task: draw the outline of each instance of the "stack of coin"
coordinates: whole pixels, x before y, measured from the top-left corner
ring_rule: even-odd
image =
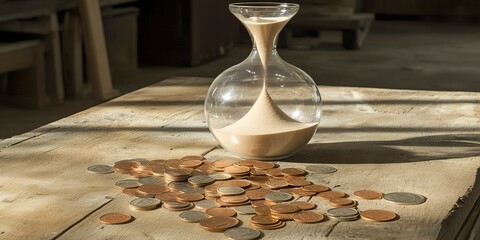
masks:
[[[192,184],[193,186],[197,187],[201,187],[206,186],[215,182],[215,179],[214,179],[207,175],[196,175],[198,176],[193,176],[189,178],[188,177],[188,182]]]
[[[245,205],[250,203],[250,202],[249,198],[245,195],[236,195],[234,196],[222,196],[216,200],[217,203],[222,206],[240,206]]]
[[[113,167],[115,171],[115,172],[123,174],[129,174],[134,171],[134,167],[135,168],[140,164],[137,162],[127,160],[123,160],[121,161],[115,162],[114,166]]]
[[[267,181],[264,186],[271,189],[275,189],[284,188],[289,186],[289,183],[287,181],[283,180],[277,180],[273,179],[268,181]]]
[[[324,218],[324,216],[322,214],[313,212],[298,212],[300,213],[295,213],[293,216],[293,220],[294,220],[298,223],[316,223],[321,222]]]
[[[197,208],[203,210],[209,209],[210,208],[217,207],[221,206],[215,201],[210,199],[206,199],[194,203],[196,207]]]
[[[249,219],[249,225],[256,229],[267,230],[272,230],[281,228],[285,226],[287,224],[283,221],[281,221],[271,216],[267,215],[256,215]]]
[[[329,202],[330,205],[337,208],[352,208],[356,206],[357,204],[358,203],[354,200],[346,198],[333,198],[335,199],[330,199]]]
[[[327,210],[327,215],[328,215],[330,219],[337,221],[352,221],[357,220],[359,216],[359,212],[355,209],[351,208],[334,208]]]
[[[242,206],[238,206],[234,208],[237,213],[243,215],[253,215],[255,214],[254,207],[253,209],[252,205],[246,205]]]
[[[178,195],[177,194],[176,200],[180,202],[196,202],[204,199],[204,195],[199,193],[182,193]]]
[[[130,203],[130,208],[133,210],[139,210],[143,211],[156,209],[161,203],[161,201],[155,198],[139,198],[132,200]]]
[[[265,196],[265,200],[271,202],[275,203],[284,202],[290,201],[293,197],[291,194],[282,192],[273,192],[271,193],[270,193]]]
[[[211,217],[222,216],[232,217],[236,216],[236,212],[234,209],[230,208],[216,207],[212,207],[214,208],[210,208],[205,211],[206,214]]]
[[[190,160],[181,160],[181,162],[179,164],[180,167],[183,168],[196,168],[202,165],[203,163],[203,161],[198,159],[192,159]]]
[[[268,178],[275,179],[282,179],[284,178],[284,174],[282,173],[282,169],[278,168],[270,168],[272,169],[265,170],[265,174],[268,176],[270,177]]]
[[[165,170],[164,174],[165,180],[166,182],[170,182],[187,181],[189,177],[193,176],[192,175],[191,171],[190,171],[186,169],[167,169],[169,170]]]
[[[210,164],[210,170],[217,172],[224,172],[224,169],[227,167],[232,166],[232,164],[230,162],[218,160],[219,161],[215,161]]]
[[[214,183],[204,187],[204,194],[206,199],[215,199],[221,196],[220,195],[218,192],[218,189],[221,185],[223,183],[219,182],[216,182]]]
[[[194,207],[194,204],[193,204],[189,202],[182,202],[174,201],[170,201],[168,202],[164,202],[162,206],[166,209],[172,211],[182,211],[190,209]]]
[[[208,231],[217,232],[223,232],[228,229],[234,227],[239,224],[240,221],[237,219],[232,217],[222,216],[214,216],[216,217],[212,217],[204,219],[199,222],[200,227]]]
[[[426,201],[426,197],[422,196],[423,195],[413,193],[405,192],[394,192],[386,194],[383,197],[386,201],[397,204],[404,205],[413,205],[420,204]]]
[[[229,166],[224,169],[224,172],[228,174],[229,174],[234,178],[240,179],[241,178],[248,178],[250,175],[250,167],[244,166]]]
[[[209,178],[210,177],[218,181],[227,180],[232,178],[233,177],[229,174],[222,172],[217,172],[209,174]]]
[[[277,204],[270,206],[270,208],[271,216],[280,220],[286,221],[291,220],[293,220],[293,217],[294,213],[298,212],[301,210],[298,206],[289,204]]]

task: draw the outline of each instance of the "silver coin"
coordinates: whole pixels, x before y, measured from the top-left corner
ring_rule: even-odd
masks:
[[[265,196],[265,200],[271,201],[274,202],[283,202],[291,200],[293,197],[291,194],[282,192],[272,192],[274,193],[270,193]]]
[[[336,168],[326,165],[309,165],[305,168],[309,171],[322,174],[328,174],[336,172],[337,170]]]
[[[120,188],[132,188],[140,186],[140,183],[135,179],[126,179],[115,182],[115,186],[116,186]]]
[[[227,180],[232,178],[233,177],[229,174],[225,173],[218,172],[220,173],[213,173],[209,175],[212,178],[216,180]]]
[[[426,201],[426,197],[422,196],[423,195],[413,193],[405,192],[391,192],[393,193],[384,194],[383,198],[387,201],[392,202],[397,204],[408,205],[412,205],[424,203]]]
[[[199,222],[207,217],[205,213],[198,211],[188,211],[181,213],[179,216],[182,221],[188,222],[195,223]]]
[[[148,185],[163,184],[165,183],[163,179],[155,176],[150,176],[146,177],[143,177],[138,179],[138,182],[143,185]]]
[[[243,205],[245,206],[240,206],[233,208],[237,211],[236,212],[242,215],[251,215],[256,214],[256,213],[253,207],[251,206],[253,205]]]
[[[337,217],[329,216],[330,219],[336,221],[354,221],[358,219],[359,217],[357,214],[356,216],[348,217]]]
[[[226,237],[232,240],[252,240],[257,239],[261,236],[261,232],[258,230],[250,228],[244,227],[238,227],[236,228],[232,228],[225,231],[224,234]]]
[[[189,186],[188,182],[172,182],[168,184],[168,186],[170,189],[179,190],[184,187],[188,187]]]
[[[219,207],[220,205],[215,201],[206,199],[204,200],[200,200],[202,201],[195,202],[196,207],[200,209],[206,209],[214,207]]]
[[[161,202],[161,201],[155,198],[139,198],[132,200],[130,203],[131,206],[138,209],[149,209],[156,208]]]
[[[243,193],[246,191],[242,188],[233,186],[225,186],[223,187],[219,187],[217,190],[218,193],[222,195],[238,195]]]
[[[210,177],[207,175],[199,175],[195,176],[188,178],[188,182],[195,185],[199,185],[204,186],[212,183],[215,182],[215,179]]]
[[[200,187],[195,187],[187,186],[183,186],[185,187],[181,187],[177,190],[184,193],[198,193],[203,194],[204,192],[204,188]]]
[[[333,208],[328,210],[327,211],[327,215],[331,217],[343,218],[347,218],[355,216],[358,216],[359,214],[358,210],[351,208]]]
[[[87,168],[87,171],[91,173],[102,174],[104,174],[113,173],[114,171],[113,167],[108,165],[92,165]]]

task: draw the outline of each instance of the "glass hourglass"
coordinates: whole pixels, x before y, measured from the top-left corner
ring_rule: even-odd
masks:
[[[229,4],[229,8],[233,15],[239,19],[247,29],[253,41],[252,51],[244,61],[226,70],[219,75],[210,86],[205,102],[205,111],[208,127],[216,139],[224,149],[242,158],[265,160],[281,159],[293,155],[309,142],[315,133],[321,116],[321,96],[314,81],[307,73],[281,59],[275,47],[279,32],[298,11],[300,5],[291,3],[275,3],[249,2]]]

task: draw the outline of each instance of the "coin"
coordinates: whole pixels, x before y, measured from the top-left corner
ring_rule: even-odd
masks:
[[[279,192],[272,192],[274,193],[270,193],[265,196],[265,199],[269,201],[276,202],[283,202],[288,201],[292,199],[292,195],[287,193]]]
[[[140,186],[139,182],[135,179],[126,179],[118,181],[115,184],[116,187],[124,189],[127,188],[134,188]]]
[[[253,228],[265,230],[272,230],[282,228],[286,225],[285,221],[279,221],[275,224],[269,224],[265,225],[263,224],[258,224],[251,222],[249,222],[250,226],[254,227]]]
[[[298,176],[301,175],[305,175],[306,173],[307,172],[301,169],[295,168],[286,168],[281,171],[284,175]]]
[[[217,202],[212,200],[204,199],[206,200],[200,200],[202,201],[195,202],[195,206],[200,209],[206,209],[210,208],[217,207],[219,206]]]
[[[216,181],[214,179],[207,175],[196,175],[198,176],[193,176],[189,178],[188,177],[188,182],[196,186],[205,186],[210,184]]]
[[[260,200],[264,199],[267,194],[273,192],[267,189],[261,188],[262,189],[250,190],[246,191],[245,194],[245,195],[249,197],[250,200]]]
[[[230,186],[225,186],[223,187],[219,187],[217,190],[217,192],[221,195],[238,195],[244,193],[245,191],[244,189],[240,187]]]
[[[293,216],[293,220],[294,220],[299,223],[316,223],[321,222],[324,218],[325,217],[321,214],[313,212],[298,212],[300,213],[295,213]]]
[[[219,160],[217,161],[212,162],[212,164],[211,165],[216,168],[221,168],[223,169],[227,167],[233,165],[229,162]]]
[[[281,213],[272,213],[271,216],[279,220],[284,221],[288,221],[293,220],[293,217],[294,213],[287,213],[285,214]]]
[[[265,215],[254,215],[256,216],[252,216],[249,221],[254,223],[259,224],[265,225],[278,223],[279,221],[278,219],[271,217],[273,216]]]
[[[317,173],[324,174],[328,174],[333,173],[337,171],[337,169],[333,167],[325,165],[309,165],[305,168],[308,170]]]
[[[132,219],[131,215],[123,213],[115,212],[114,213],[110,213],[103,215],[99,218],[102,223],[107,224],[119,224],[126,223],[132,220]]]
[[[221,195],[220,200],[226,203],[245,203],[249,201],[249,198],[247,196],[243,195],[237,195],[233,196],[222,196]]]
[[[176,197],[180,194],[182,194],[179,192],[166,192],[164,193],[158,194],[154,197],[160,200],[165,202],[169,202],[176,201]]]
[[[182,160],[202,160],[206,159],[202,156],[198,155],[188,155],[190,156],[185,156],[180,159]]]
[[[229,228],[235,227],[239,222],[239,220],[235,218],[231,217],[222,216],[218,216],[216,217],[212,217],[204,219],[199,222],[200,227],[208,231],[217,232],[222,232]]]
[[[398,216],[394,213],[389,211],[383,210],[367,210],[361,212],[360,215],[361,218],[367,221],[378,222],[384,222],[393,220]]]
[[[331,217],[347,217],[358,216],[359,214],[359,213],[356,209],[350,208],[334,208],[327,210],[327,215]]]
[[[255,213],[258,215],[267,215],[267,216],[271,214],[270,207],[271,206],[267,206],[265,205],[263,206],[259,206],[254,208]]]
[[[296,187],[300,187],[312,184],[312,182],[302,179],[292,179],[287,181],[290,186]]]
[[[242,215],[251,215],[255,214],[255,211],[253,207],[251,206],[253,205],[246,205],[244,206],[239,206],[234,208],[236,212]]]
[[[298,207],[302,210],[310,210],[315,208],[318,206],[315,203],[299,201],[295,201],[297,202],[293,202],[289,204],[294,205]]]
[[[368,190],[366,189],[364,190],[359,190],[355,192],[354,193],[355,196],[359,198],[368,200],[381,199],[383,195],[382,193],[377,191],[372,190]]]
[[[383,198],[387,201],[392,202],[398,204],[407,205],[411,205],[420,204],[426,201],[426,197],[423,196],[418,194],[406,192],[394,192],[392,193],[384,194]]]
[[[216,180],[227,180],[232,178],[232,176],[230,174],[218,172],[219,173],[213,173],[209,175],[212,178]]]
[[[163,178],[161,178],[154,176],[149,176],[147,177],[143,177],[138,179],[138,182],[143,185],[160,184],[164,184],[164,182]]]
[[[293,189],[292,193],[299,196],[312,196],[317,194],[316,192],[303,190],[302,188],[295,188],[297,189]]]
[[[253,164],[253,167],[257,169],[264,170],[271,169],[275,167],[275,164],[271,162],[264,162],[258,161]]]
[[[328,191],[326,192],[322,192],[317,194],[317,197],[324,200],[330,200],[336,198],[342,198],[346,196],[346,194],[342,192],[336,191]]]
[[[122,192],[127,195],[132,196],[136,196],[137,190],[137,188],[125,188]]]
[[[330,190],[330,188],[326,186],[317,184],[314,184],[310,185],[302,186],[302,189],[306,191],[311,191],[319,193],[321,192],[325,192]]]
[[[284,174],[282,172],[283,169],[277,168],[273,168],[271,169],[265,170],[265,174],[272,177],[281,177],[283,180]]]
[[[229,208],[213,207],[215,208],[210,208],[205,211],[205,213],[212,217],[219,216],[223,216],[232,217],[236,216],[236,211],[233,209]]]
[[[163,185],[158,185],[154,184],[156,185],[143,185],[138,187],[137,190],[139,192],[145,194],[154,194],[154,195],[163,193],[171,191],[170,190],[167,186]]]
[[[329,204],[335,207],[346,206],[346,205],[350,205],[356,202],[353,201],[353,200],[345,198],[334,198],[329,200]]]
[[[235,240],[252,240],[257,239],[261,236],[261,232],[255,229],[244,227],[239,227],[235,228],[232,228],[225,231],[224,234],[228,239]]]
[[[192,160],[181,160],[181,162],[179,164],[180,167],[185,168],[194,168],[199,166],[203,164],[204,163],[200,160],[195,160],[196,159]]]
[[[231,180],[222,183],[222,186],[234,186],[244,188],[249,187],[251,184],[251,182],[246,180]]]
[[[204,195],[197,193],[183,193],[181,194],[180,194],[176,197],[178,201],[187,202],[194,202],[199,201],[203,199],[204,199]]]
[[[300,208],[297,206],[289,204],[277,204],[269,207],[272,213],[278,213],[283,214],[294,213],[300,211]]]
[[[224,171],[225,172],[229,174],[233,174],[235,175],[247,173],[250,171],[250,168],[245,166],[229,166],[225,168]]]
[[[272,189],[276,189],[284,187],[288,187],[289,185],[289,183],[287,181],[283,180],[270,180],[265,183],[266,186]]]
[[[179,216],[181,220],[186,222],[195,223],[199,222],[207,217],[205,213],[198,211],[188,211],[181,213]]]
[[[87,168],[87,171],[91,173],[102,174],[104,174],[113,173],[114,171],[113,167],[108,165],[92,165]]]
[[[161,202],[161,201],[155,198],[139,198],[132,200],[130,203],[130,207],[134,210],[151,210],[156,208]]]

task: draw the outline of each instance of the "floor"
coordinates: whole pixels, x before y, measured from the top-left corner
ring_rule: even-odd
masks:
[[[478,25],[454,23],[376,21],[363,48],[358,51],[347,51],[341,48],[340,41],[341,35],[336,32],[322,32],[319,48],[309,50],[279,49],[280,54],[284,60],[299,67],[311,75],[319,85],[357,86],[385,88],[454,91],[469,91],[480,92],[480,29]],[[237,46],[230,50],[227,56],[192,68],[159,67],[155,68],[143,68],[134,74],[122,79],[114,79],[114,85],[124,94],[173,76],[188,76],[215,77],[223,70],[243,60],[249,53],[251,46],[246,44]],[[55,104],[40,110],[32,110],[18,109],[0,105],[0,140],[27,132],[38,127],[96,105],[90,98],[83,99],[68,100],[61,104]],[[311,43],[313,39],[298,39],[294,44]]]

